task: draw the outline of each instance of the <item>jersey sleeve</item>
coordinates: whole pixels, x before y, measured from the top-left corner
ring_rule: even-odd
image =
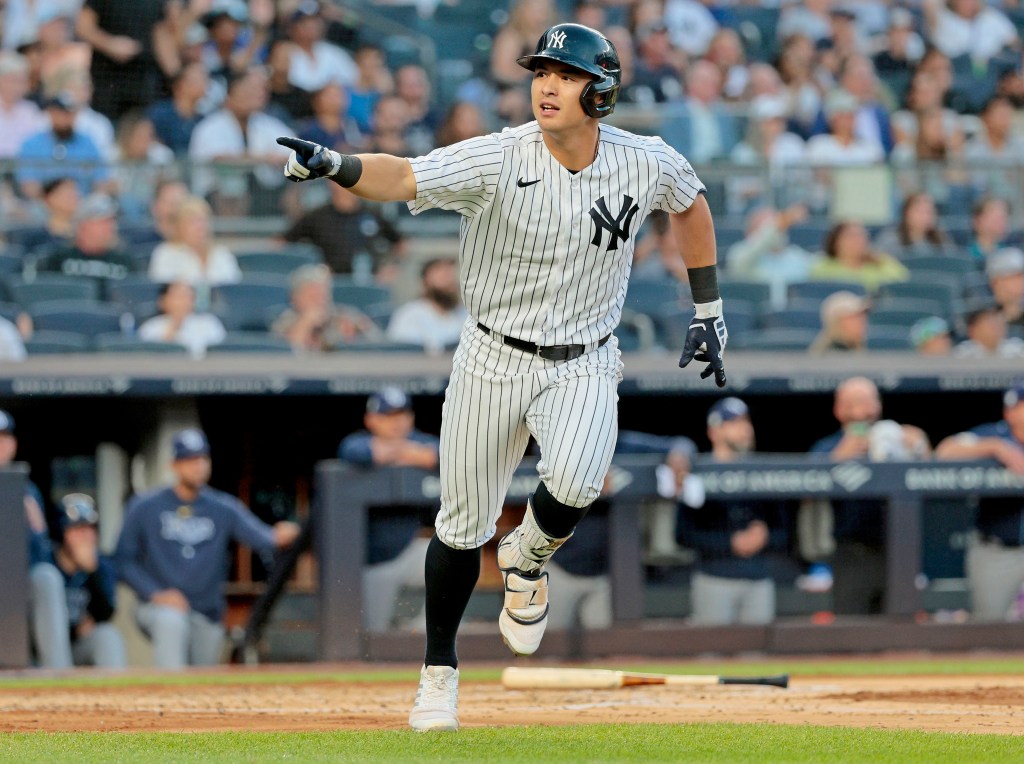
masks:
[[[232,537],[237,541],[250,547],[259,553],[268,553],[273,551],[275,547],[273,530],[271,526],[265,523],[254,514],[240,501],[232,497],[224,496],[223,499],[233,518]]]
[[[437,149],[425,156],[410,159],[416,182],[416,197],[408,203],[410,211],[415,214],[434,208],[456,211],[467,217],[474,217],[487,207],[494,196],[504,156],[503,150],[497,135],[492,134],[464,141]]]
[[[658,139],[652,152],[658,159],[660,171],[658,193],[655,200],[655,208],[671,213],[683,212],[691,206],[698,194],[706,191],[705,185],[698,178],[689,162],[677,151]]]

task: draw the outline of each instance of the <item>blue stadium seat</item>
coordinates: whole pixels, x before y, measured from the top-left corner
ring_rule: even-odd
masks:
[[[882,285],[879,290],[878,306],[897,307],[905,300],[924,300],[933,302],[941,307],[941,312],[936,314],[944,316],[950,315],[954,301],[957,297],[957,288],[948,280],[943,278],[932,279],[917,276],[906,282],[895,282]]]
[[[902,262],[911,271],[912,277],[927,273],[938,273],[959,276],[976,273],[980,268],[974,261],[966,257],[946,256],[911,257]]]
[[[0,302],[0,317],[4,318],[12,323],[16,323],[18,316],[26,311],[18,304],[6,302]]]
[[[935,315],[933,311],[903,307],[899,308],[876,308],[869,313],[869,325],[877,327],[898,327],[908,330],[917,321]]]
[[[206,354],[248,353],[256,353],[265,354],[269,353],[282,354],[289,354],[295,351],[286,339],[266,332],[246,331],[228,332],[223,342],[208,347]]]
[[[93,279],[73,277],[54,274],[39,273],[32,281],[13,279],[8,283],[8,289],[13,300],[27,309],[38,303],[57,300],[99,300],[99,282]]]
[[[867,349],[873,351],[900,351],[907,352],[912,350],[907,329],[903,328],[887,326],[870,326],[867,338]]]
[[[220,285],[213,290],[213,303],[215,311],[229,331],[240,330],[264,331],[267,327],[267,309],[276,305],[289,303],[289,290],[281,278],[249,276],[238,283]]]
[[[129,307],[142,303],[154,303],[158,298],[162,285],[156,282],[151,281],[146,275],[132,274],[119,281],[111,281],[107,283],[107,292],[109,300]]]
[[[760,319],[761,327],[765,329],[809,329],[817,332],[821,327],[820,310],[812,308],[788,308],[781,310],[768,312],[762,315]]]
[[[31,339],[25,341],[26,352],[31,356],[91,352],[90,343],[87,337],[78,333],[61,331],[35,330]]]
[[[24,260],[19,256],[13,254],[5,253],[0,256],[0,278],[5,279],[12,279],[20,277],[24,266]]]
[[[335,278],[332,291],[333,300],[336,305],[347,305],[361,309],[370,305],[391,302],[391,294],[388,288],[370,284],[357,284]]]
[[[258,251],[237,253],[236,258],[239,266],[244,275],[257,274],[274,274],[286,276],[298,268],[307,265],[322,263],[322,257],[319,252],[308,249],[298,249],[293,251],[286,250],[278,251]]]
[[[866,290],[863,284],[855,282],[831,281],[803,281],[791,283],[787,289],[788,300],[811,300],[819,303],[832,294],[839,291],[849,291],[859,295],[866,295]]]
[[[820,252],[823,248],[825,238],[831,227],[812,224],[806,224],[804,225],[795,225],[790,228],[787,233],[790,243],[811,252]]]
[[[176,343],[168,342],[149,341],[117,332],[99,334],[95,339],[94,343],[97,351],[105,353],[147,353],[184,355],[188,352],[184,346]]]
[[[819,333],[813,329],[805,328],[773,328],[757,330],[743,334],[738,334],[734,341],[730,338],[730,344],[736,348],[752,351],[807,351]]]
[[[41,330],[50,330],[70,332],[92,337],[104,333],[121,331],[124,309],[118,306],[75,300],[54,300],[34,305],[29,311],[35,328]]]
[[[734,4],[729,7],[723,23],[737,31],[743,43],[747,58],[752,61],[772,61],[778,52],[776,31],[780,13],[778,8],[766,8]]]
[[[719,284],[722,297],[727,301],[742,300],[750,305],[756,313],[761,313],[768,309],[770,302],[770,288],[768,284],[763,282],[733,279],[728,277],[720,279]]]
[[[657,313],[667,305],[679,305],[680,299],[680,284],[670,277],[664,280],[651,280],[643,279],[631,280],[628,286],[623,308],[650,315]]]

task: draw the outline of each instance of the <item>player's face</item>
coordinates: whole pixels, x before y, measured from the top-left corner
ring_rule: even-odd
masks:
[[[736,454],[746,454],[753,451],[755,440],[753,427],[749,417],[741,416],[723,422],[717,427],[709,430],[709,437],[714,444],[725,447]]]
[[[199,456],[190,458],[173,461],[172,467],[180,483],[191,489],[196,490],[205,486],[209,480],[211,472],[211,459],[207,456]]]
[[[588,118],[584,112],[580,100],[581,93],[592,79],[588,74],[572,67],[552,61],[542,61],[535,67],[531,90],[533,114],[543,129],[553,131],[570,129],[584,123]]]

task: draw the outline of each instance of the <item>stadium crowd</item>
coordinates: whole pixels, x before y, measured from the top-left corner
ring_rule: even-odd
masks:
[[[408,156],[529,119],[528,74],[514,62],[552,21],[570,18],[604,31],[618,48],[624,69],[618,116],[635,129],[659,134],[690,158],[707,182],[714,210],[734,347],[830,352],[878,349],[949,353],[960,357],[1024,356],[1024,255],[1014,223],[1024,206],[1024,75],[1020,66],[1024,11],[1015,0],[830,0],[747,2],[727,0],[513,0],[509,3],[279,0],[8,0],[0,33],[0,198],[4,211],[0,283],[0,357],[13,361],[35,353],[107,350],[178,350],[199,357],[208,352],[262,348],[319,352],[349,347],[445,349],[460,314],[432,282],[448,271],[410,262],[401,209],[369,207],[342,188],[285,188],[278,135],[295,135],[345,152],[381,151]],[[684,274],[667,256],[669,231],[655,215],[641,232],[620,346],[674,345],[688,297]],[[376,13],[405,24],[411,35],[434,35],[437,57],[417,55],[361,20]],[[281,222],[264,243],[218,235],[219,222],[259,218]],[[403,307],[417,272],[424,276],[415,310]],[[315,279],[300,267],[323,263],[329,271]],[[409,315],[433,331],[408,332]],[[681,282],[656,287],[666,272]]]

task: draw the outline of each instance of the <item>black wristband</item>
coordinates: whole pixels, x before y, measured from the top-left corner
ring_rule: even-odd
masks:
[[[354,155],[341,154],[340,169],[330,178],[337,184],[345,188],[349,188],[355,185],[360,179],[362,172],[362,164],[360,159]]]
[[[689,268],[687,272],[692,296],[695,304],[709,303],[720,299],[720,295],[717,277],[717,265],[711,265],[695,268]]]

